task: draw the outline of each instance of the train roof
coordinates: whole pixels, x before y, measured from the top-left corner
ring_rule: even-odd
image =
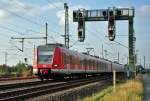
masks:
[[[38,47],[50,46],[59,47],[63,48],[64,49],[69,52],[76,54],[76,55],[81,54],[85,56],[90,57],[97,59],[103,60],[109,62],[116,63],[114,64],[119,64],[119,63],[111,61],[112,60],[105,59],[98,56],[91,55],[85,52],[80,53],[77,51],[69,50],[64,44],[58,43],[50,43],[46,45],[39,45]],[[120,65],[122,65],[121,63]]]
[[[64,44],[56,43],[49,43],[46,45],[39,45],[38,47],[51,46],[60,47],[67,48]]]

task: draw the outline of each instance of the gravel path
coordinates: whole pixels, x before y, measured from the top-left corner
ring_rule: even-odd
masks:
[[[146,75],[144,75],[144,101],[150,101],[150,76]]]

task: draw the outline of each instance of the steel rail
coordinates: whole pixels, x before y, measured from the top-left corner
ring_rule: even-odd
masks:
[[[49,94],[60,91],[68,89],[77,87],[83,85],[99,81],[103,82],[107,82],[111,80],[111,77],[103,78],[105,77],[98,78],[100,77],[95,77],[97,78],[92,78],[80,80],[70,81],[62,83],[55,84],[49,85],[51,84],[38,86],[36,87],[32,87],[24,89],[17,90],[15,91],[11,91],[5,92],[0,94],[0,101],[11,101],[9,100],[13,101],[25,99],[34,97],[43,95],[48,94]]]

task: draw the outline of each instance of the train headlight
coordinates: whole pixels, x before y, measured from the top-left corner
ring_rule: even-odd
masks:
[[[33,69],[33,74],[36,74],[34,75],[38,74],[38,69],[34,68]]]
[[[55,67],[58,67],[58,65],[56,64],[52,65]]]

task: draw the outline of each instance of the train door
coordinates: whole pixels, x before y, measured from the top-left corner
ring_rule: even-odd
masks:
[[[69,74],[70,72],[70,63],[69,58],[69,54],[64,54],[64,60],[66,71],[65,69],[66,72],[64,73]]]
[[[111,72],[113,72],[112,67],[112,61],[111,64]]]

